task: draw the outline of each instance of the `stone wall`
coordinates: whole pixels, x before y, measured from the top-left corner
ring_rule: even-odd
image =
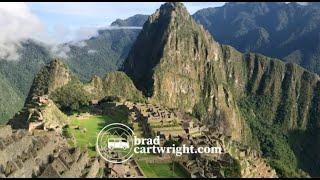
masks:
[[[104,171],[105,168],[103,163],[99,163],[100,159],[95,157],[89,157],[88,152],[75,148],[70,148],[65,139],[60,134],[53,131],[49,132],[41,130],[37,130],[31,133],[24,129],[15,130],[11,130],[10,126],[0,126],[0,177],[6,178],[22,177],[26,178],[41,177],[87,177],[100,177],[99,172]]]

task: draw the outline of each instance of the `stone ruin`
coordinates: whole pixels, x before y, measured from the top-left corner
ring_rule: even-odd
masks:
[[[154,121],[160,120],[164,120],[168,122],[169,122],[176,118],[176,116],[173,112],[166,108],[162,107],[158,105],[154,105],[149,103],[146,104],[142,103],[134,103],[126,102],[125,105],[130,109],[131,109],[136,112],[138,111],[142,116],[146,117],[151,121],[156,120]]]
[[[168,139],[171,136],[181,136],[186,134],[182,127],[182,119],[177,116],[175,112],[159,105],[156,105],[148,103],[147,104],[139,103],[125,102],[124,105],[127,106],[130,112],[130,115],[133,120],[133,123],[137,123],[142,129],[144,137],[150,137],[157,134],[161,134],[161,135]]]
[[[62,129],[66,124],[66,123],[62,121],[66,118],[64,114],[59,110],[53,102],[47,95],[42,95],[44,96],[36,96],[32,97],[31,101],[17,114],[7,123],[16,129],[28,129],[29,133],[37,129],[40,130],[51,130],[62,133]],[[47,120],[54,117],[50,117],[46,118],[46,111],[56,111],[54,112],[47,113],[52,115],[57,116],[56,120],[49,120],[51,121]]]
[[[177,161],[189,172],[191,177],[205,177],[209,178],[218,177],[224,177],[223,170],[222,172],[223,167],[227,167],[232,165],[236,161],[240,162],[241,172],[241,177],[277,177],[275,170],[269,166],[265,159],[263,159],[259,153],[248,147],[242,145],[236,141],[232,141],[230,136],[224,136],[223,133],[217,130],[213,130],[209,128],[190,116],[184,114],[172,113],[174,115],[168,116],[170,111],[157,105],[126,102],[125,104],[131,112],[132,119],[136,119],[136,124],[138,121],[144,132],[144,136],[151,136],[151,130],[156,129],[149,124],[164,120],[164,122],[169,122],[168,119],[173,118],[180,119],[179,125],[186,131],[187,136],[179,135],[178,138],[170,134],[170,138],[175,139],[180,139],[184,145],[185,144],[193,145],[197,147],[201,146],[206,147],[221,147],[221,154],[199,154],[194,156],[184,155]],[[158,132],[158,135],[161,135],[162,139],[168,139],[167,135],[163,134],[162,132]],[[168,127],[173,129],[170,132],[171,134],[174,130],[174,128]]]
[[[224,177],[224,175],[220,168],[230,166],[234,161],[238,161],[240,165],[241,171],[241,177],[246,178],[276,178],[278,177],[274,169],[269,166],[266,160],[262,158],[258,152],[235,141],[232,141],[231,138],[220,133],[214,133],[207,131],[205,131],[202,136],[192,137],[189,139],[184,139],[182,143],[185,144],[191,144],[195,147],[203,146],[204,147],[221,147],[222,149],[221,154],[205,154],[183,155],[179,162],[185,169],[189,171],[191,177],[199,178],[202,177],[211,178],[215,178]]]
[[[146,176],[144,174],[140,167],[134,159],[130,159],[128,162],[117,164],[109,164],[110,173],[108,177],[111,178],[142,178]]]
[[[70,148],[64,138],[55,132],[47,132],[42,130],[31,133],[24,129],[14,130],[9,126],[0,126],[0,177],[5,178],[9,178],[22,177],[26,178],[43,177],[57,178],[60,177],[105,177],[104,171],[106,171],[105,163],[98,158],[92,157],[94,158],[89,157],[88,153],[77,148]]]

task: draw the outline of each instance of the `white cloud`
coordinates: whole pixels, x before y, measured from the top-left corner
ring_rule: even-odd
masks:
[[[94,50],[90,49],[89,51],[88,49],[88,54],[92,54],[97,53],[97,50]]]
[[[97,36],[98,34],[98,30],[101,28],[99,27],[81,27],[77,29],[76,29],[73,34],[72,41],[77,41],[75,42],[83,40],[88,39],[91,37]]]
[[[74,42],[74,41],[69,44],[71,44],[75,46],[81,47],[82,48],[88,45],[87,44],[85,41],[78,41]]]
[[[37,17],[31,13],[26,3],[8,3],[0,2],[0,25],[1,29],[0,38],[0,58],[3,58],[11,60],[16,60],[20,56],[16,52],[17,48],[20,46],[20,42],[25,39],[32,38],[37,40],[41,38],[44,34],[43,33],[43,25]]]
[[[45,44],[52,54],[54,56],[65,58],[67,58],[70,51],[69,45],[61,44],[69,41],[71,45],[82,47],[86,46],[85,42],[81,41],[96,35],[99,28],[95,27],[80,27],[75,29],[71,29],[71,28],[62,24],[57,24],[53,29],[53,34],[49,34],[46,30],[43,23],[41,21],[36,15],[31,12],[27,3],[6,3],[0,2],[0,25],[1,29],[0,36],[0,59],[11,60],[18,60],[19,58],[18,50],[21,46],[21,42],[28,39],[32,39],[38,42]]]
[[[54,57],[65,58],[65,59],[68,58],[68,53],[70,52],[70,48],[69,45],[54,45],[49,47],[50,51]]]

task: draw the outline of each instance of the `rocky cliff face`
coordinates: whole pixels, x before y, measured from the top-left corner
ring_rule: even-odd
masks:
[[[297,65],[291,64],[285,64],[279,61],[256,54],[248,54],[245,56],[246,62],[246,66],[248,70],[247,75],[248,80],[247,87],[247,94],[254,96],[270,96],[273,105],[272,110],[273,118],[272,116],[273,123],[280,123],[285,131],[289,131],[298,129],[305,130],[312,127],[318,127],[319,121],[316,114],[320,111],[317,108],[319,100],[317,96],[319,88],[319,76],[313,73],[307,71]]]

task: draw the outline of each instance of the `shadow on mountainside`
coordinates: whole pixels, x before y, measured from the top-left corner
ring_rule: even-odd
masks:
[[[320,177],[320,153],[319,155],[320,149],[320,130],[318,129],[312,131],[308,131],[296,130],[291,132],[289,136],[289,141],[290,145],[294,152],[297,158],[298,162],[298,167],[307,172],[313,177]]]

